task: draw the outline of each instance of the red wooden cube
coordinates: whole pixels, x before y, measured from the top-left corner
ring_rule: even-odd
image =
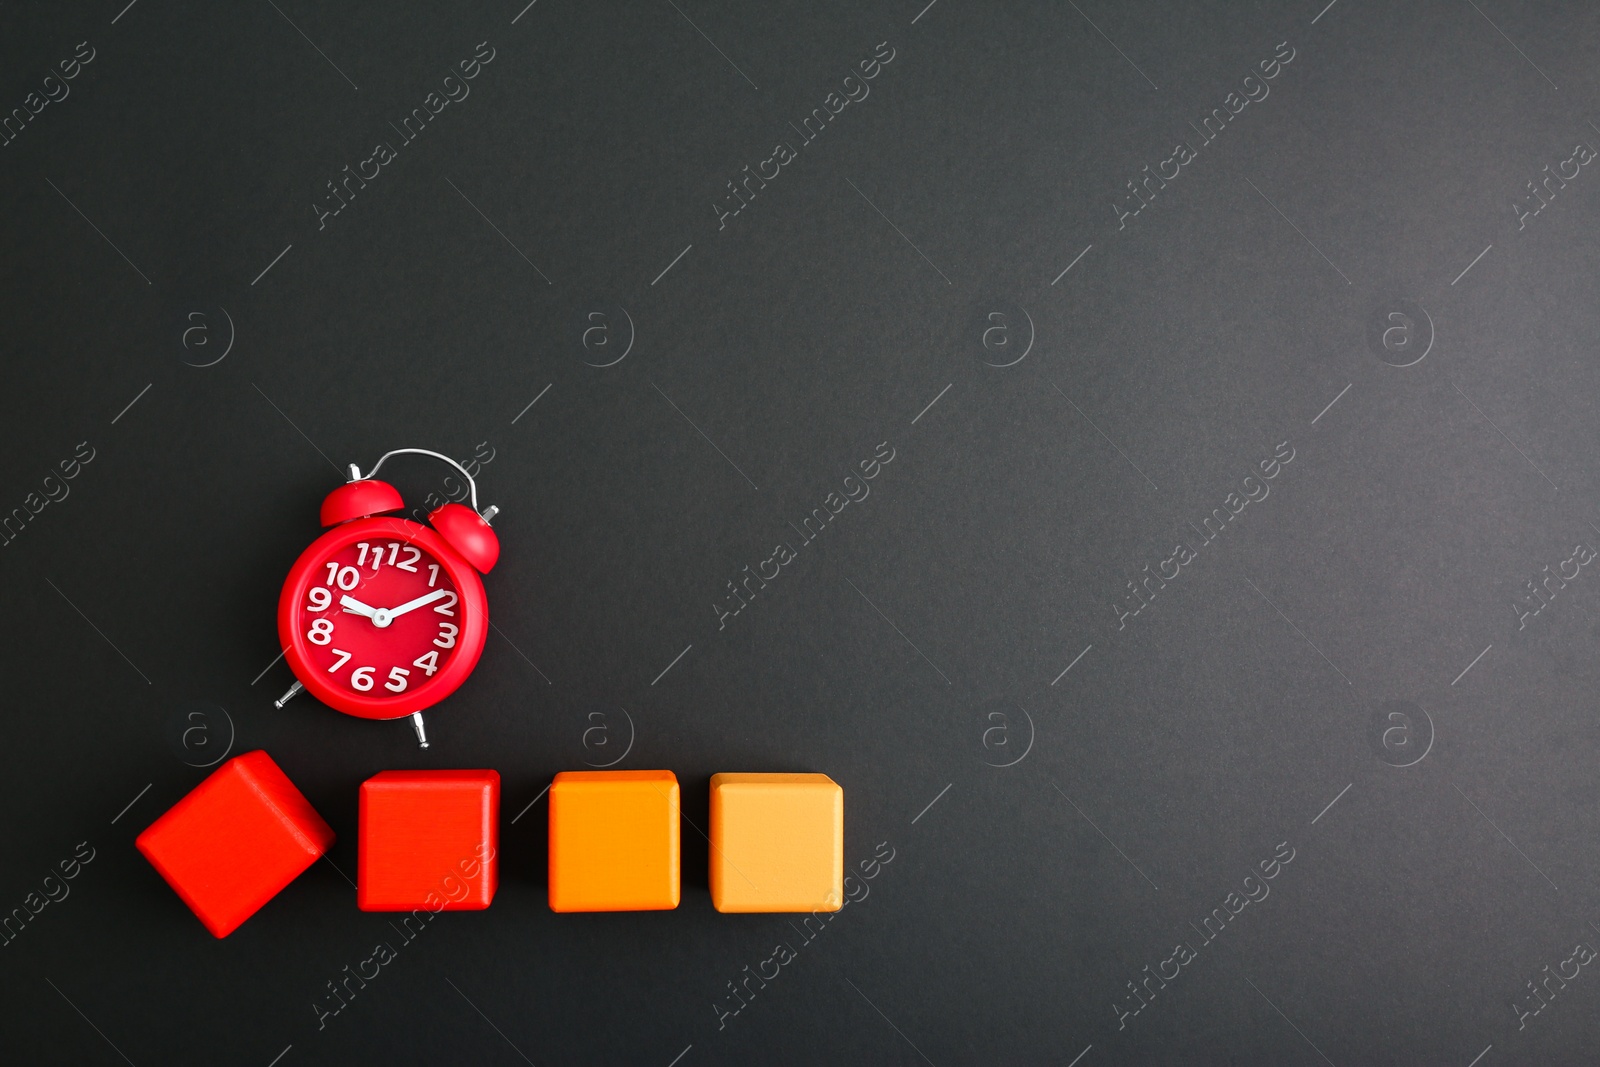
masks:
[[[382,772],[361,784],[359,812],[358,906],[362,911],[479,910],[489,907],[497,887],[498,808],[500,777],[495,770],[416,770]]]
[[[336,835],[275,762],[262,750],[239,755],[221,766],[138,836],[136,846],[215,937],[226,937],[328,850]]]

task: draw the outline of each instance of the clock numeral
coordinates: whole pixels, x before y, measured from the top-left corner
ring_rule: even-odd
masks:
[[[351,683],[354,688],[363,692],[371,690],[374,684],[373,674],[375,667],[366,666],[355,669],[351,676]]]
[[[431,589],[435,584],[440,568],[438,564],[430,564],[429,569],[430,573],[429,586]]]
[[[313,621],[309,630],[306,635],[308,640],[317,645],[328,645],[331,641],[335,626],[331,620],[324,618],[320,618]]]
[[[383,545],[372,550],[369,543],[361,542],[356,545],[360,550],[358,557],[357,566],[366,565],[369,548],[371,550],[371,565],[375,574],[383,563]],[[393,564],[399,546],[398,542],[389,542],[390,553],[389,563]]]
[[[385,688],[396,693],[404,691],[407,687],[407,679],[409,672],[403,668],[394,665],[389,672],[389,681],[384,683]]]
[[[328,673],[333,673],[338,671],[351,658],[351,654],[337,648],[329,650],[341,658],[328,669]]]
[[[452,610],[459,600],[455,592],[445,591],[444,597],[441,598],[439,602],[434,605],[434,609],[437,613],[448,616],[454,616],[454,611]]]
[[[326,610],[331,605],[332,599],[331,593],[324,587],[312,587],[308,592],[309,603],[309,610],[316,611]]]
[[[337,584],[342,589],[347,591],[352,590],[359,584],[360,578],[359,572],[355,568],[348,566],[341,567],[335,562],[326,563],[329,572],[326,584],[330,586]]]
[[[413,661],[413,666],[423,670],[429,678],[438,670],[437,662],[438,651],[430,651]]]
[[[406,546],[405,550],[409,553],[408,557],[395,564],[400,569],[412,573],[417,573],[417,568],[415,565],[420,558],[422,554],[420,550],[414,546]]]
[[[450,623],[441,623],[439,635],[433,643],[438,647],[446,649],[453,648],[456,643],[456,637],[459,632],[458,627]]]

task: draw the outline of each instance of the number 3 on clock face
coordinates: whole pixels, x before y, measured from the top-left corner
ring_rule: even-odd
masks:
[[[429,528],[402,519],[372,518],[348,523],[327,532],[302,555],[286,583],[279,607],[280,634],[295,673],[314,696],[341,711],[366,718],[396,718],[429,707],[454,691],[473,669],[481,651],[488,623],[486,600],[478,574]]]

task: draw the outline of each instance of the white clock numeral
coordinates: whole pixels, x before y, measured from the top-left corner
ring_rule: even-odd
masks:
[[[413,666],[425,671],[426,676],[431,677],[438,669],[437,665],[438,651],[430,651],[413,661]]]
[[[452,616],[456,613],[452,610],[458,601],[458,596],[453,592],[445,591],[444,595],[437,604],[434,605],[434,610],[443,615]]]
[[[332,599],[331,593],[324,587],[312,587],[309,591],[310,610],[317,611],[325,610],[331,605]]]
[[[329,571],[326,583],[329,587],[333,585],[340,565],[335,562],[329,562],[325,564]]]
[[[414,546],[406,546],[406,551],[411,554],[405,559],[396,564],[399,569],[412,573],[417,573],[416,563],[420,558],[422,554],[420,550]]]
[[[383,563],[383,546],[371,550],[371,565],[375,574]],[[369,550],[371,546],[365,542],[361,542],[356,545],[360,550],[357,563],[358,567],[366,564]],[[395,552],[398,547],[398,542],[391,542],[389,546],[391,550],[389,562],[393,564]]]
[[[347,565],[338,569],[336,583],[341,590],[349,591],[354,589],[360,582],[359,572],[353,567]],[[328,581],[329,586],[335,584],[335,574],[331,569]],[[329,563],[328,567],[333,568],[337,565]]]
[[[450,623],[441,623],[439,635],[433,643],[438,647],[446,649],[453,648],[456,643],[456,637],[459,632],[458,627]]]
[[[430,574],[429,583],[428,582],[430,588],[434,586],[440,569],[439,564],[430,564],[429,567]]]
[[[404,691],[407,687],[407,679],[409,672],[403,668],[394,665],[389,672],[389,681],[384,683],[386,689],[398,693]]]
[[[334,625],[332,621],[326,618],[320,618],[313,621],[307,634],[307,639],[316,645],[329,645],[334,631]]]
[[[376,668],[367,666],[358,668],[351,674],[351,683],[354,688],[363,692],[371,690],[374,684],[373,674]]]
[[[337,648],[329,650],[341,658],[328,669],[329,673],[337,672],[351,658],[351,654]]]

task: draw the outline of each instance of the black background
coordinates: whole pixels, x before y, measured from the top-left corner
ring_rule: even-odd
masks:
[[[1600,936],[1594,576],[1586,569],[1519,629],[1524,584],[1596,543],[1595,176],[1587,166],[1519,229],[1515,205],[1595,131],[1600,10],[1534,0],[1234,4],[712,3],[204,4],[119,1],[0,10],[0,109],[10,111],[85,39],[95,57],[0,155],[4,313],[0,512],[21,506],[84,440],[95,457],[0,553],[7,736],[0,750],[0,909],[18,907],[83,840],[96,857],[0,954],[0,1021],[7,1063],[1061,1063],[1574,1063],[1591,1061],[1598,980],[1583,971],[1534,1016],[1527,983]],[[277,712],[276,592],[343,468],[404,445],[491,456],[479,479],[505,550],[487,585],[496,632],[469,683],[428,716],[434,747],[420,751],[407,725],[347,719],[303,697]],[[728,983],[796,937],[785,916],[722,916],[709,906],[704,838],[684,826],[684,903],[673,913],[553,916],[545,902],[543,789],[554,772],[615,760],[618,767],[674,769],[698,827],[716,770],[826,771],[846,789],[846,863],[894,850],[859,899],[720,1030]],[[495,766],[502,775],[502,886],[490,911],[443,915],[320,1031],[313,1003],[393,930],[354,902],[357,784],[383,768]],[[208,773],[188,764],[258,748],[277,760],[340,834],[333,851],[224,942],[212,939],[131,845],[136,834]],[[314,205],[483,41],[494,54],[470,88],[321,230]],[[1294,58],[1150,204],[1118,228],[1127,182],[1161,160],[1283,43]],[[895,460],[722,629],[715,605],[884,441]],[[1119,630],[1116,605],[1285,441],[1295,457],[1215,541]],[[813,144],[791,130],[883,41],[894,57]],[[1285,841],[1295,858],[1213,943],[1194,928]],[[720,230],[715,205],[782,140],[799,156]],[[1199,955],[1136,1016],[1129,986],[1183,941]],[[414,459],[391,470],[411,505],[440,492],[445,468]],[[1421,360],[1410,366],[1370,340],[1400,307]],[[603,308],[611,349],[582,344],[586,315]]]

